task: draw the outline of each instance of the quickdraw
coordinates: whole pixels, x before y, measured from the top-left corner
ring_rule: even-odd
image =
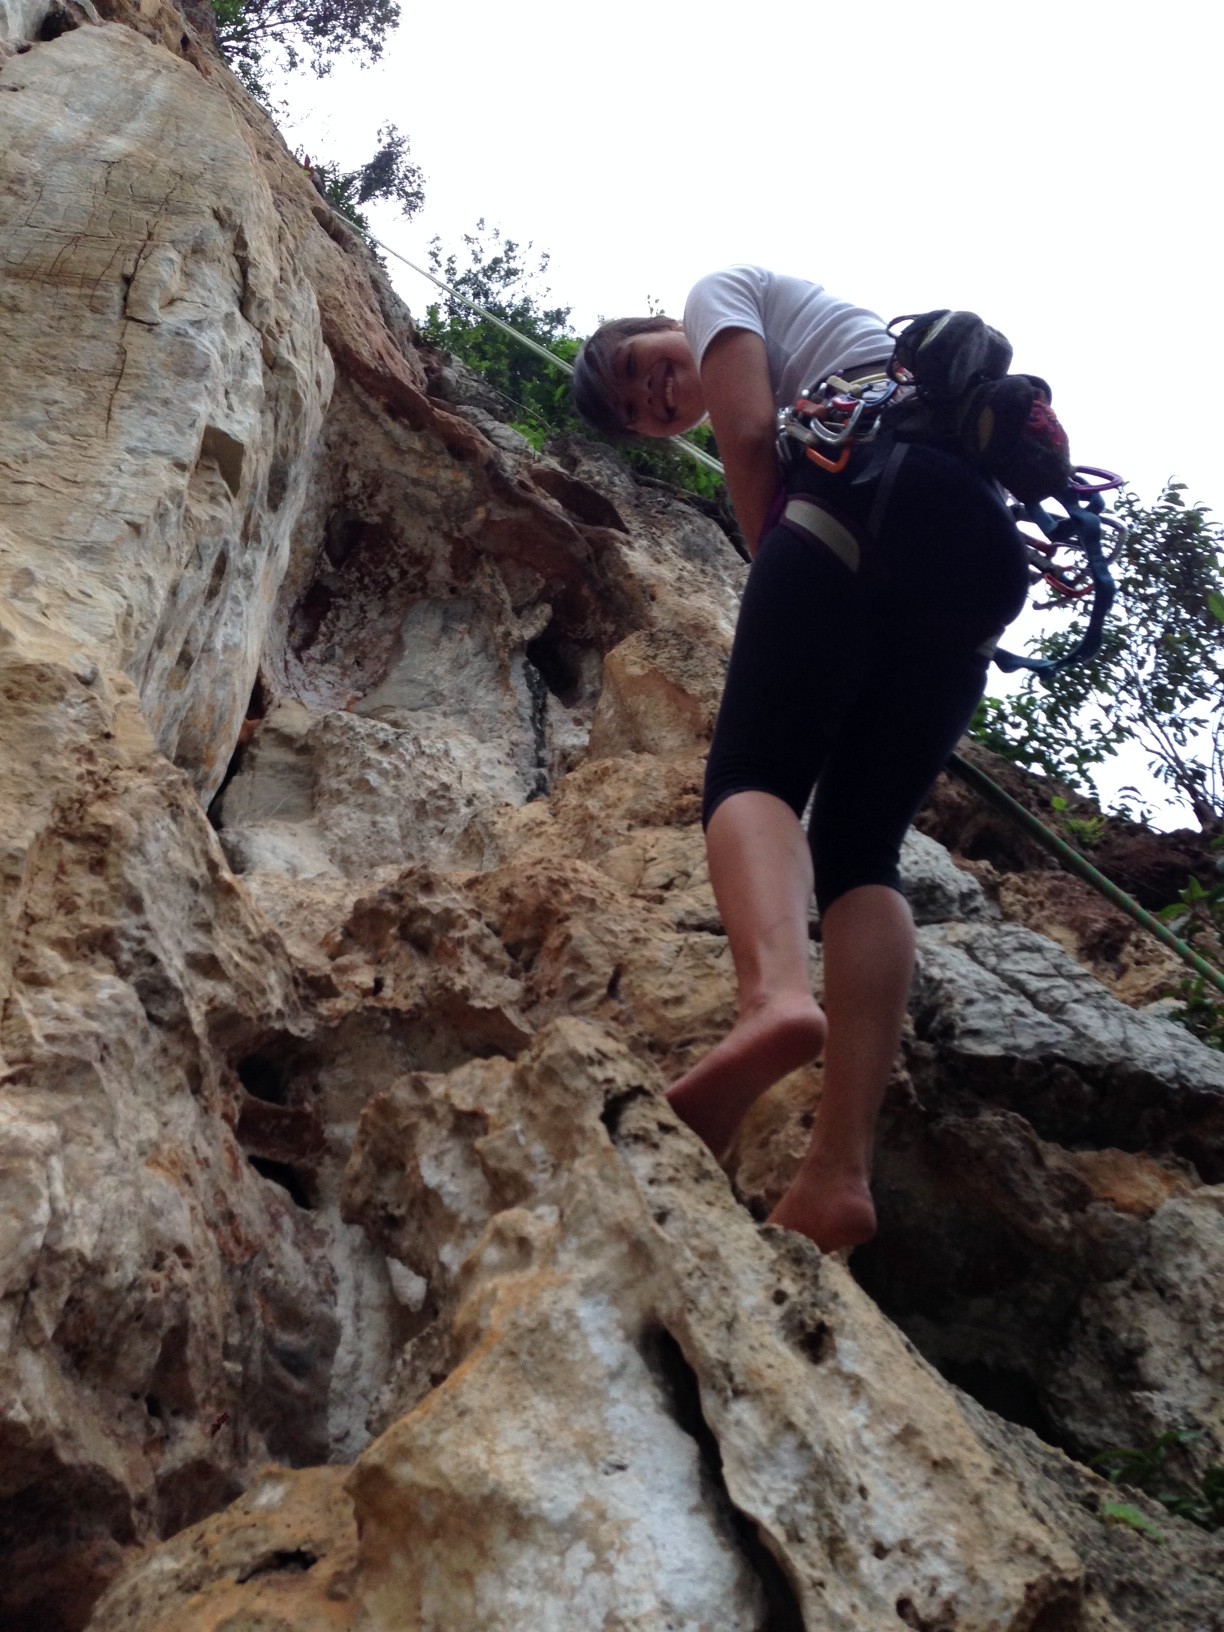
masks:
[[[1124,479],[1117,474],[1095,467],[1076,467],[1069,491],[1074,506],[1062,517],[1054,517],[1040,505],[1012,506],[1017,522],[1028,521],[1042,533],[1041,540],[1024,534],[1035,583],[1044,581],[1053,593],[1055,600],[1039,604],[1039,609],[1057,604],[1062,600],[1084,597],[1093,592],[1094,586],[1089,563],[1072,568],[1054,563],[1054,556],[1060,545],[1081,546],[1084,510],[1097,517],[1099,527],[1114,535],[1108,549],[1102,544],[1102,554],[1106,566],[1113,563],[1127,537],[1128,529],[1118,517],[1105,510],[1103,500],[1097,496],[1122,486]]]
[[[792,407],[779,410],[777,426],[779,439],[786,438],[801,444],[808,459],[834,475],[846,467],[852,447],[871,441],[878,432],[884,408],[900,400],[899,394],[908,388],[906,382],[884,371],[849,381],[835,374],[802,392]],[[836,455],[824,452],[825,448],[837,450]]]
[[[1093,602],[1084,634],[1074,648],[1056,659],[1031,659],[998,648],[993,659],[1005,673],[1022,669],[1045,675],[1095,656],[1102,644],[1105,620],[1117,591],[1109,569],[1126,540],[1128,530],[1118,517],[1106,511],[1103,495],[1124,485],[1121,475],[1094,467],[1083,466],[1075,468],[1070,485],[1052,500],[1065,512],[1060,517],[1049,512],[1044,504],[1012,505],[1018,523],[1027,521],[1043,535],[1039,540],[1023,532],[1034,583],[1046,582],[1055,599],[1038,605],[1046,607],[1092,594]],[[1054,563],[1055,552],[1063,546],[1083,552],[1083,563],[1072,567]],[[1103,542],[1103,532],[1113,534],[1108,549]]]

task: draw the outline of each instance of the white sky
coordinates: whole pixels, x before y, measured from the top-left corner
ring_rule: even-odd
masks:
[[[1147,502],[1174,473],[1189,484],[1188,498],[1223,508],[1224,393],[1216,382],[1221,142],[1218,92],[1224,25],[1209,0],[1026,1],[936,0],[757,5],[630,0],[600,7],[547,0],[422,5],[404,0],[405,22],[376,68],[339,64],[328,79],[295,81],[286,136],[300,150],[353,167],[371,155],[379,126],[390,119],[407,134],[426,181],[426,207],[411,224],[384,208],[370,212],[376,235],[422,265],[433,234],[452,247],[479,217],[550,254],[549,287],[581,334],[603,317],[644,310],[648,295],[678,315],[690,284],[708,269],[743,260],[808,277],[886,317],[941,305],[974,308],[1013,340],[1016,367],[1048,377],[1076,459],[1121,470]],[[418,314],[431,297],[428,284],[391,262],[399,292]]]

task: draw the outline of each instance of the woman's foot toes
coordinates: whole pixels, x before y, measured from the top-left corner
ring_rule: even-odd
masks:
[[[775,999],[742,1015],[729,1035],[668,1091],[667,1098],[679,1117],[703,1140],[720,1161],[729,1150],[745,1114],[758,1097],[781,1078],[816,1059],[823,1050],[826,1030],[824,1013],[810,995],[796,994]]]

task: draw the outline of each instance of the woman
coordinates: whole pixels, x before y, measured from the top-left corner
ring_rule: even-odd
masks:
[[[865,478],[866,449],[835,476],[802,459],[780,495],[775,415],[808,385],[834,372],[850,379],[882,369],[893,345],[880,318],[804,281],[741,265],[703,278],[689,295],[682,325],[660,317],[607,323],[588,341],[575,367],[574,394],[579,411],[606,434],[668,436],[690,429],[709,413],[738,522],[753,555],[707,769],[703,812],[711,879],[731,949],[738,982],[738,1019],[730,1035],[668,1091],[674,1109],[722,1159],[750,1105],[775,1081],[824,1052],[824,1087],[806,1160],[769,1220],[807,1235],[826,1251],[862,1244],[876,1231],[870,1179],[873,1131],[898,1048],[913,971],[914,923],[899,884],[899,852],[906,829],[977,707],[992,646],[1025,601],[1027,574],[1023,546],[997,488],[955,453],[915,443],[886,478]],[[813,887],[822,917],[824,1012],[809,991],[808,914]],[[815,787],[807,837],[800,819]]]

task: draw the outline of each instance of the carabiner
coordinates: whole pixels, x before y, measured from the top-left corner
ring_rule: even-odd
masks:
[[[830,473],[836,474],[841,472],[845,467],[849,459],[851,451],[849,445],[842,445],[840,456],[836,461],[830,459],[811,446],[805,448],[806,456],[821,468]]]
[[[1069,490],[1081,496],[1121,488],[1126,478],[1112,472],[1098,467],[1076,466],[1072,474],[1072,479],[1068,484]],[[1102,479],[1095,483],[1083,482],[1077,479],[1082,475],[1097,477]]]

